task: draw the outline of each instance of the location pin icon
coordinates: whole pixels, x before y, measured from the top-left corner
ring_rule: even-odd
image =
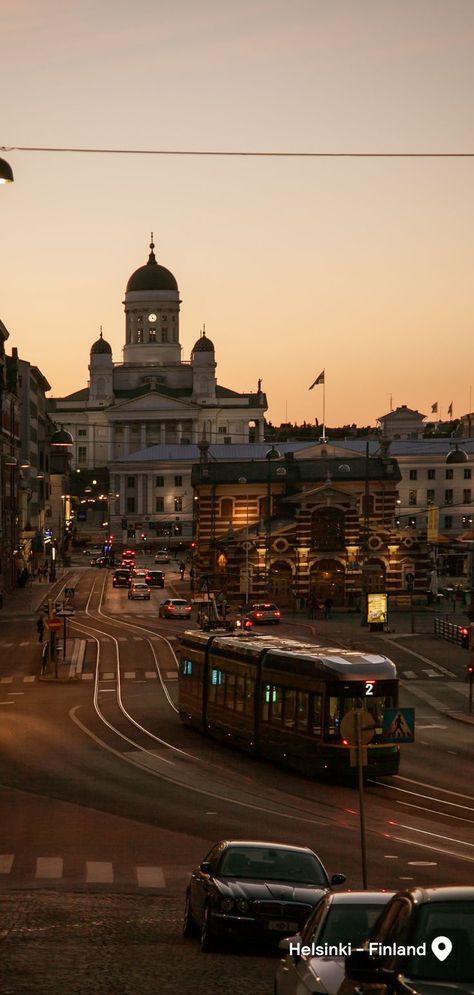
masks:
[[[442,935],[435,937],[431,944],[431,950],[438,960],[443,961],[449,956],[452,950],[452,941],[447,937]]]

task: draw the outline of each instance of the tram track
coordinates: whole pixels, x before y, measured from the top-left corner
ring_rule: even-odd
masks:
[[[274,789],[269,796],[267,787],[252,778],[182,749],[174,743],[157,735],[134,718],[123,703],[120,668],[120,646],[117,638],[108,630],[112,628],[138,632],[147,642],[153,657],[162,692],[168,706],[176,713],[177,709],[168,690],[152,640],[160,640],[177,666],[177,660],[173,648],[166,637],[145,626],[111,616],[103,610],[105,579],[101,592],[96,592],[94,583],[86,607],[86,615],[92,620],[87,623],[76,622],[75,627],[94,638],[98,647],[94,685],[94,706],[97,716],[106,728],[135,751],[137,755],[125,757],[123,751],[117,751],[123,758],[150,774],[199,794],[230,804],[307,824],[337,826],[341,829],[353,831],[358,827],[346,814],[355,815],[353,809],[326,799],[310,799],[301,791]],[[370,832],[403,844],[430,850],[463,860],[474,861],[474,843],[433,831],[431,820],[443,817],[455,823],[474,825],[474,798],[425,782],[419,782],[397,775],[391,783],[370,781],[366,794],[376,803]],[[105,636],[114,642],[116,661],[114,687],[101,688],[100,673],[100,636]],[[114,691],[114,698],[122,719],[131,724],[148,742],[148,746],[133,739],[106,716],[100,700],[103,691]],[[387,812],[385,802],[399,814],[400,805],[423,824],[410,826],[398,819],[387,818],[392,812]],[[173,759],[157,755],[150,742],[168,752]],[[188,767],[186,772],[175,770],[178,759],[186,760]],[[193,783],[189,783],[189,764],[199,771],[199,784],[193,771]],[[226,783],[216,791],[216,778],[223,775]],[[232,796],[228,788],[244,793],[246,798]],[[445,848],[453,844],[460,848],[459,852]],[[91,607],[94,594],[98,599],[97,607]],[[84,730],[88,732],[76,716],[71,716]],[[210,777],[214,780],[212,786],[205,782]],[[423,828],[429,818],[431,828]],[[98,624],[107,627],[99,630]]]

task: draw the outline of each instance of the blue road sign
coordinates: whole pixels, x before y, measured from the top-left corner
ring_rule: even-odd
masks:
[[[384,743],[412,743],[415,739],[415,708],[387,708],[384,713],[383,736]]]

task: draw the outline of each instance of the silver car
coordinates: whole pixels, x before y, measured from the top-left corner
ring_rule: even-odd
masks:
[[[329,893],[322,898],[311,914],[300,934],[280,942],[280,949],[285,954],[277,970],[275,981],[275,995],[324,995],[336,995],[344,977],[344,947],[359,948],[366,939],[383,908],[391,898],[394,893],[379,891]]]
[[[166,618],[173,618],[188,619],[191,617],[192,609],[190,602],[184,599],[167,599],[159,605],[159,617]]]

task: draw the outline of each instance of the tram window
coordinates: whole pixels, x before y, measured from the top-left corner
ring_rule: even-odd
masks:
[[[296,709],[296,691],[291,689],[285,688],[284,707],[284,725],[293,729],[295,725]]]
[[[183,676],[187,677],[191,677],[193,673],[193,661],[186,659],[182,661],[181,668],[181,672]]]
[[[234,710],[235,704],[235,691],[236,675],[233,673],[227,673],[226,676],[225,701],[225,706],[227,709]]]
[[[255,683],[253,679],[247,676],[246,681],[245,710],[245,714],[253,717],[254,711],[254,693]]]
[[[271,706],[271,722],[280,724],[282,720],[283,692],[282,688],[272,685]]]
[[[322,696],[319,694],[313,694],[312,723],[312,733],[315,735],[321,735],[322,708]],[[337,702],[337,698],[333,700]]]
[[[244,710],[245,698],[245,677],[237,675],[236,680],[235,708],[236,711],[242,713]]]
[[[340,701],[338,696],[330,696],[328,703],[329,729],[329,736],[339,736],[340,711]]]
[[[309,696],[307,692],[297,692],[296,726],[298,730],[307,732],[308,726],[309,702]]]

